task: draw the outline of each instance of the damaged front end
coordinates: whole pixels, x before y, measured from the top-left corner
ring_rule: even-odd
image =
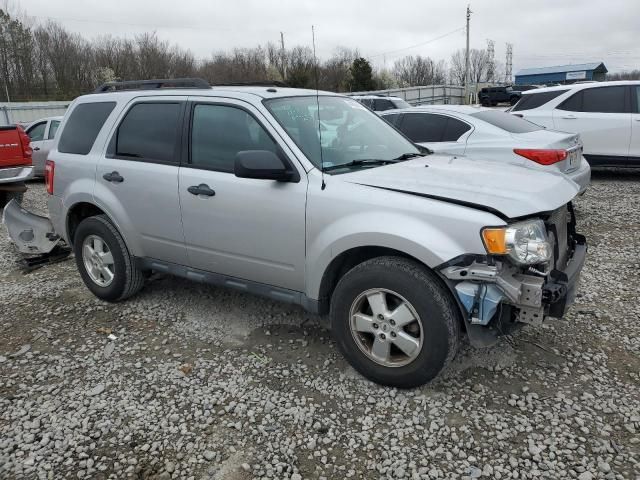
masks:
[[[59,235],[55,233],[54,228],[50,220],[46,217],[37,215],[27,211],[14,199],[5,206],[2,217],[2,222],[6,227],[10,238],[22,254],[41,255],[51,253],[61,240]]]
[[[587,251],[586,238],[575,231],[575,218],[571,203],[538,220],[529,220],[494,229],[484,229],[483,234],[488,256],[466,256],[447,263],[440,269],[440,273],[454,293],[467,322],[467,330],[471,343],[477,346],[487,346],[495,343],[499,335],[508,333],[519,324],[540,325],[548,317],[561,318],[573,302]]]

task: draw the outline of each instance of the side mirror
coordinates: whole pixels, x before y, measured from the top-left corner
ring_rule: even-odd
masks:
[[[290,181],[295,181],[295,176],[293,171],[285,165],[285,164],[277,155],[270,151],[266,150],[249,150],[247,151],[241,151],[236,154],[234,165],[234,175],[240,178],[249,178],[256,179],[273,180],[285,182]]]

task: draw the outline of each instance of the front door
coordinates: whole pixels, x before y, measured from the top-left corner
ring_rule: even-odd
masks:
[[[108,144],[106,155],[102,157],[97,169],[95,194],[117,223],[130,247],[134,247],[134,253],[139,256],[185,265],[186,258],[178,192],[178,179],[180,156],[181,127],[186,101],[185,97],[164,97],[159,98],[147,97],[129,104],[121,116]]]
[[[186,246],[190,265],[194,268],[297,291],[304,290],[306,176],[302,175],[298,182],[280,182],[269,180],[238,178],[233,174],[236,152],[250,150],[269,150],[283,157],[292,158],[291,152],[279,148],[275,140],[278,136],[260,112],[244,102],[229,100],[213,103],[204,99],[194,100],[190,108],[191,116],[189,137],[190,149],[189,164],[180,169],[179,189]],[[300,171],[299,165],[289,162]]]
[[[41,121],[29,127],[26,132],[30,139],[31,147],[33,151],[32,156],[32,161],[36,175],[43,175],[46,158],[48,151],[45,144],[47,142],[46,138],[47,128],[47,121]]]

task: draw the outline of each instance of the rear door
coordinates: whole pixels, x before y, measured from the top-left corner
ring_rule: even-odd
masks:
[[[635,85],[631,86],[632,100],[632,130],[629,154],[629,161],[640,165],[640,85]]]
[[[178,179],[180,155],[181,128],[187,97],[163,97],[142,97],[131,101],[120,115],[109,141],[106,154],[99,162],[96,178],[96,196],[112,210],[111,214],[118,223],[126,238],[131,235],[139,248],[140,256],[186,265],[186,255],[178,194]]]
[[[580,134],[584,145],[584,156],[593,164],[622,162],[623,165],[627,160],[631,138],[630,90],[627,86],[607,86],[586,88],[577,92],[559,105],[553,112],[554,126],[558,130]]]
[[[472,127],[467,123],[452,117],[440,114],[421,112],[406,112],[400,121],[399,129],[411,140],[436,152],[440,152],[454,154],[464,154],[466,146],[466,140]]]
[[[298,182],[279,182],[270,180],[239,178],[234,175],[234,160],[238,151],[255,150],[270,150],[286,160],[293,157],[291,152],[282,150],[276,140],[280,137],[263,115],[254,107],[242,101],[229,99],[194,98],[190,106],[189,156],[188,163],[181,168],[179,186],[182,214],[189,264],[193,268],[297,291],[304,289],[306,176],[302,175]],[[206,187],[206,194],[197,194],[193,187],[202,189]],[[302,171],[293,161],[292,168]]]

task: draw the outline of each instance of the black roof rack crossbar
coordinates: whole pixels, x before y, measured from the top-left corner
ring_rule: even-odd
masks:
[[[183,88],[206,89],[212,88],[206,80],[199,78],[178,78],[176,79],[154,79],[144,80],[122,81],[106,82],[95,89],[93,93],[103,93],[111,91],[128,90],[142,90],[149,89],[172,88]]]

